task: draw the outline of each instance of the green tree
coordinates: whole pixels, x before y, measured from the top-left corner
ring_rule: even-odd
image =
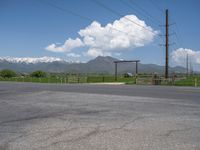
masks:
[[[40,70],[38,70],[31,73],[32,78],[33,77],[37,77],[38,78],[42,77],[46,77],[46,73]]]
[[[16,76],[16,72],[12,70],[6,69],[0,71],[0,76],[4,78],[8,78],[15,77]]]

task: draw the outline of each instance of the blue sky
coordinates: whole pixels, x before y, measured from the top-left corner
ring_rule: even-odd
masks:
[[[145,21],[146,25],[151,27],[155,31],[160,31],[153,39],[153,41],[145,43],[144,46],[138,47],[130,47],[125,50],[117,50],[116,53],[111,53],[112,56],[124,59],[140,59],[142,63],[147,63],[164,64],[165,52],[164,47],[158,45],[163,42],[158,35],[160,34],[164,34],[165,28],[158,26],[165,23],[165,18],[164,9],[169,8],[169,24],[177,23],[169,27],[171,33],[175,32],[177,34],[178,38],[174,35],[170,37],[170,43],[176,42],[176,45],[170,46],[170,53],[174,52],[173,61],[170,56],[170,65],[184,65],[184,52],[189,52],[189,54],[196,70],[200,70],[200,54],[199,50],[200,20],[199,16],[200,12],[199,8],[200,4],[199,0],[148,0],[127,0],[101,0],[100,2],[112,9],[118,12],[121,16],[112,13],[99,5],[92,0],[13,0],[0,0],[0,16],[1,20],[0,31],[0,56],[25,57],[36,57],[49,56],[58,57],[66,59],[74,59],[67,56],[70,52],[82,56],[79,58],[74,58],[85,62],[93,57],[84,54],[88,52],[89,46],[78,47],[68,52],[54,52],[46,50],[45,47],[53,43],[57,46],[63,45],[66,40],[70,38],[73,39],[80,38],[79,31],[91,25],[92,21],[87,20],[58,9],[47,4],[49,3],[67,10],[69,10],[98,22],[103,26],[118,20],[123,16],[134,15],[140,20]],[[183,48],[178,51],[175,50],[179,48]]]

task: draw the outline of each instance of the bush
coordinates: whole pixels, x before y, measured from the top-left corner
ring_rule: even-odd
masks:
[[[0,72],[0,76],[4,78],[9,78],[17,76],[16,75],[15,71],[7,69],[2,70]]]
[[[46,77],[46,73],[40,70],[36,71],[35,71],[30,74],[32,75],[30,76],[39,78],[42,77]]]

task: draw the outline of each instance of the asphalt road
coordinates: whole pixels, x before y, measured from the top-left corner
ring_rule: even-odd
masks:
[[[182,87],[143,86],[111,85],[92,85],[84,84],[80,85],[76,84],[69,85],[47,84],[17,83],[12,83],[0,82],[0,150],[44,150],[42,149],[52,150],[135,150],[200,150],[200,88]]]

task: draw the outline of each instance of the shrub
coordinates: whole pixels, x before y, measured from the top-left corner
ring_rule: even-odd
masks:
[[[6,69],[0,71],[0,76],[4,78],[8,78],[15,77],[16,76],[16,72],[12,70]]]
[[[35,71],[30,74],[32,75],[30,76],[39,78],[42,77],[46,77],[46,73],[40,70],[36,71]]]

